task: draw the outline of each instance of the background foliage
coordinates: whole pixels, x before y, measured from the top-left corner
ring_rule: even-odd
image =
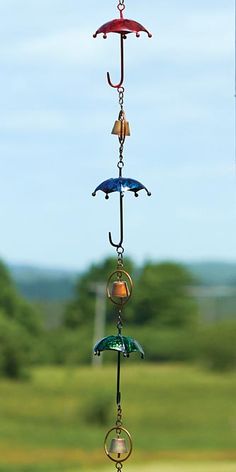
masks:
[[[202,282],[185,266],[171,262],[155,263],[148,262],[137,268],[132,261],[127,261],[127,267],[134,275],[135,295],[125,311],[124,333],[138,339],[145,349],[146,361],[140,361],[134,354],[128,360],[122,359],[122,388],[124,413],[128,411],[127,426],[132,432],[135,442],[135,460],[130,462],[129,470],[138,470],[138,463],[143,464],[141,470],[148,472],[159,470],[163,472],[186,470],[190,472],[231,472],[235,467],[235,411],[236,323],[233,317],[222,316],[219,321],[202,317],[201,308],[194,294]],[[9,472],[92,472],[96,470],[105,470],[102,448],[98,449],[105,431],[114,422],[115,384],[115,370],[109,364],[115,361],[116,353],[103,353],[102,358],[105,365],[100,368],[90,365],[93,359],[94,317],[96,298],[94,287],[96,283],[104,283],[115,264],[114,259],[106,259],[73,279],[74,290],[69,298],[25,300],[4,264],[0,264],[0,440],[0,471]],[[106,334],[114,334],[115,309],[107,303],[106,312]],[[181,460],[181,467],[173,462],[174,458]],[[187,457],[192,463],[184,463]]]
[[[179,263],[167,262],[158,263],[148,262],[141,267],[136,267],[132,260],[126,259],[126,270],[133,274],[135,286],[134,295],[124,312],[124,329],[126,334],[135,337],[145,348],[146,359],[150,362],[198,362],[205,368],[221,371],[236,370],[236,320],[225,318],[213,323],[201,318],[200,307],[194,295],[196,289],[202,282],[190,269]],[[91,363],[93,355],[92,350],[94,335],[94,318],[96,299],[95,287],[99,282],[104,284],[117,262],[111,257],[101,262],[93,265],[73,280],[74,290],[70,300],[47,300],[27,301],[20,295],[6,266],[1,262],[0,271],[0,374],[7,377],[27,378],[27,368],[31,365],[78,365]],[[104,335],[114,333],[114,321],[117,315],[111,303],[106,302],[106,331]],[[105,363],[114,362],[114,355],[103,356]],[[64,293],[57,273],[58,288],[60,295]],[[50,274],[53,281],[53,293],[55,294],[55,274]],[[40,287],[42,280],[42,273],[38,282]],[[65,281],[65,273],[60,275]],[[23,280],[25,288],[27,278]],[[49,280],[48,273],[45,278]]]

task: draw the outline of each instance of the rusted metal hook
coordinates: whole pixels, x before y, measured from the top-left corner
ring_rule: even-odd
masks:
[[[121,34],[120,35],[120,47],[121,65],[121,76],[120,81],[118,84],[114,85],[111,80],[109,72],[107,72],[107,79],[110,86],[117,89],[121,87],[123,83],[124,79],[124,43],[125,35]]]
[[[120,240],[118,244],[117,244],[113,242],[111,232],[109,232],[109,241],[112,246],[118,249],[121,248],[122,248],[123,240],[123,204],[123,194],[121,191],[120,196]]]

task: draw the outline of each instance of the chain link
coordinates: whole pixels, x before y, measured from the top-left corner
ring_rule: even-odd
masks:
[[[124,162],[123,161],[124,157],[123,154],[124,150],[125,136],[120,136],[119,139],[120,144],[119,151],[119,161],[117,165],[120,171],[120,177],[124,166]],[[124,91],[125,91],[124,87],[121,87],[117,89],[119,97],[120,112],[119,119],[122,123],[124,120]]]
[[[124,140],[122,137],[120,140],[119,156],[119,160],[122,161],[124,157],[123,155],[124,149]]]
[[[116,430],[118,435],[120,435],[121,432],[120,427],[122,427],[122,409],[120,403],[118,406],[117,415],[117,419],[116,424],[117,430]]]
[[[117,261],[117,269],[120,270],[118,269],[123,269],[124,264],[123,261],[123,254],[124,250],[121,254],[120,250],[119,252],[117,247],[117,254],[118,252]],[[121,249],[123,249],[122,247]]]
[[[126,141],[122,138],[120,138],[120,142],[119,155],[119,160],[117,166],[120,170],[122,170],[124,166],[124,162],[123,161],[124,157],[123,152],[124,154],[124,141]]]
[[[116,465],[116,467],[117,471],[121,471],[123,467],[123,464],[121,462],[117,462]]]
[[[125,0],[119,0],[119,2],[117,6],[118,10],[121,12],[123,12],[126,7],[125,6]]]
[[[119,316],[119,320],[117,324],[118,334],[119,335],[123,334],[122,333],[122,329],[123,325],[120,317]]]
[[[118,334],[121,334],[122,332],[123,324],[121,315],[122,313],[120,309],[119,311],[118,320],[117,324]]]
[[[123,262],[123,258],[124,250],[123,246],[120,246],[116,249],[117,253],[117,268],[123,268],[124,263]]]
[[[116,249],[117,253],[117,267],[118,271],[120,269],[122,270],[124,266],[123,256],[124,252],[124,250],[123,246],[121,246]]]
[[[124,87],[120,87],[116,90],[118,91],[119,99],[119,103],[122,111],[123,111],[124,97],[124,93],[125,91]]]

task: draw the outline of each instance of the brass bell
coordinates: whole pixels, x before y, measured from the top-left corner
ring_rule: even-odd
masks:
[[[113,282],[112,289],[112,297],[121,298],[127,298],[130,296],[130,292],[127,284],[126,281],[122,281],[121,280]]]
[[[123,139],[127,136],[130,136],[130,128],[129,123],[125,118],[125,114],[124,112],[120,112],[119,117],[119,119],[115,121],[114,128],[113,126],[112,133],[113,135],[117,135],[121,138]]]
[[[121,438],[115,438],[111,440],[111,444],[108,452],[111,454],[116,454],[120,455],[122,454],[126,454],[130,451],[128,451],[125,439]]]

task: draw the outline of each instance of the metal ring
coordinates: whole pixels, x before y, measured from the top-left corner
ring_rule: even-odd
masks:
[[[129,273],[122,269],[117,269],[110,275],[107,284],[106,291],[108,299],[110,299],[112,303],[116,305],[121,306],[125,305],[130,299],[132,295],[133,287],[133,281]],[[121,298],[119,303],[113,298],[112,297],[109,288],[110,283],[113,276],[117,274],[119,277],[119,274],[121,274],[120,277],[123,273],[126,276],[130,284],[129,290],[130,292],[128,297],[124,299]]]
[[[121,256],[124,254],[124,247],[123,246],[119,246],[117,249],[117,254]]]
[[[123,161],[119,161],[117,165],[118,168],[121,169],[123,168],[125,164],[124,163]]]
[[[119,86],[121,87],[117,88],[118,93],[121,94],[119,93],[124,93],[125,89],[123,86]]]
[[[133,445],[132,438],[129,432],[129,431],[122,427],[118,428],[122,431],[127,435],[129,442],[129,451],[124,459],[119,458],[118,460],[113,458],[110,454],[107,447],[107,441],[108,437],[112,431],[116,431],[118,427],[114,427],[110,429],[106,435],[104,442],[104,449],[106,454],[109,458],[112,461],[117,463],[117,462],[121,463],[125,462],[129,458],[131,454],[133,449]]]

